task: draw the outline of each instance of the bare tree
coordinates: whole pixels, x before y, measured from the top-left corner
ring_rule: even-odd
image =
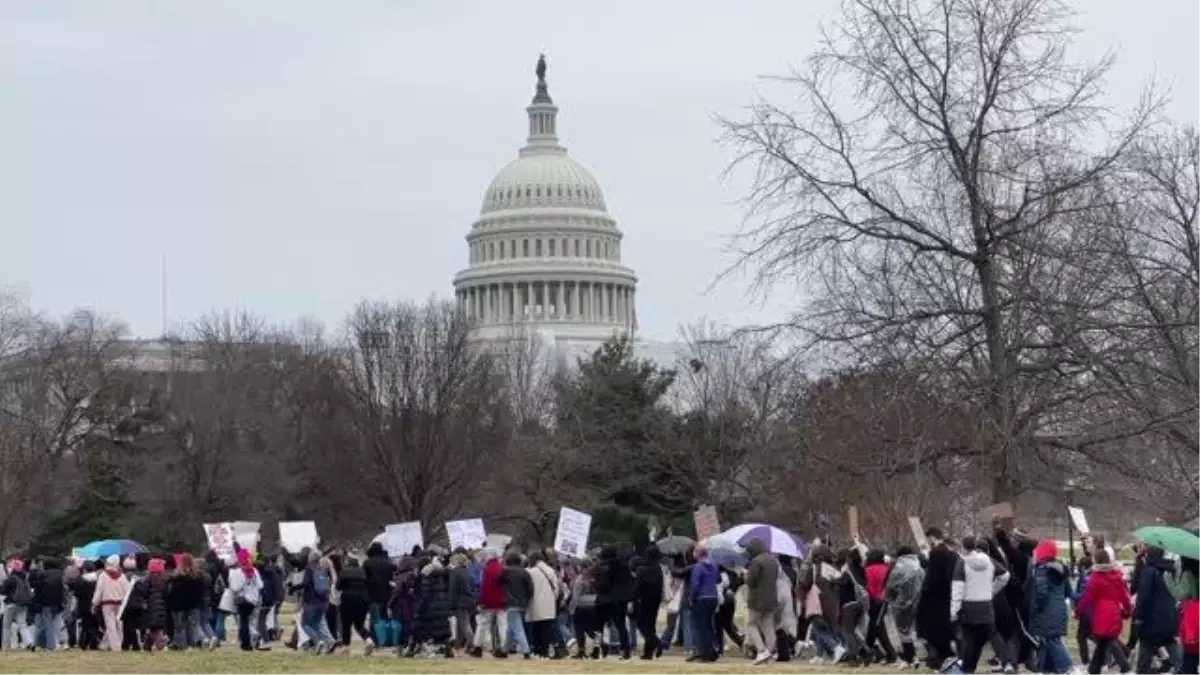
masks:
[[[1159,100],[1150,99],[1114,134],[1115,117],[1099,104],[1111,58],[1085,66],[1072,65],[1065,56],[1072,35],[1066,3],[1053,0],[852,0],[803,70],[780,80],[799,101],[794,109],[759,100],[744,121],[724,120],[729,141],[739,150],[733,168],[750,167],[753,179],[749,200],[753,224],[739,236],[739,266],[753,268],[761,288],[796,279],[811,283],[814,300],[789,323],[852,362],[917,361],[952,383],[979,412],[978,451],[985,458],[993,500],[1012,499],[1030,480],[1022,462],[1056,408],[1071,399],[1084,368],[1062,347],[1086,325],[1079,318],[1107,302],[1090,283],[1106,260],[1087,260],[1083,224],[1105,204],[1099,185],[1120,170],[1120,163],[1156,112]]]
[[[101,403],[121,396],[113,390],[119,385],[118,363],[123,353],[121,342],[123,326],[81,310],[60,321],[48,320],[29,310],[23,303],[11,298],[0,299],[0,360],[0,549],[27,542],[48,516],[56,496],[62,496],[54,482],[67,458],[77,457],[89,438],[121,412]]]
[[[470,341],[467,320],[449,304],[433,302],[422,305],[365,302],[359,305],[349,320],[343,381],[347,397],[342,411],[353,434],[348,447],[337,451],[337,476],[362,497],[362,513],[376,513],[380,524],[421,519],[431,534],[447,519],[459,514],[476,495],[482,478],[502,459],[511,428],[511,412],[504,394],[504,377],[496,358]]]

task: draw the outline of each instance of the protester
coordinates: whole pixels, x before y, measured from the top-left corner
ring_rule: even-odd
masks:
[[[591,658],[596,659],[600,658],[599,635],[603,627],[597,611],[595,583],[596,565],[591,559],[585,561],[583,567],[575,578],[568,607],[574,631],[576,651],[572,658],[581,659],[588,657],[587,644],[590,639],[593,643]]]
[[[259,644],[261,637],[257,629],[256,614],[261,606],[263,584],[262,579],[252,562],[250,550],[242,549],[237,552],[237,569],[229,573],[229,589],[232,593],[238,619],[238,627],[239,645],[242,651],[251,651]]]
[[[930,528],[924,533],[931,547],[919,599],[917,614],[917,635],[927,643],[926,666],[940,671],[945,661],[953,657],[953,634],[951,608],[951,585],[959,557],[945,544],[943,532],[937,528]]]
[[[205,598],[205,584],[194,558],[188,552],[179,556],[177,567],[167,587],[167,606],[173,631],[171,649],[176,650],[184,650],[199,646],[217,647],[216,641],[209,641],[206,646],[206,632],[201,628]]]
[[[1130,672],[1130,665],[1119,642],[1125,620],[1132,615],[1132,602],[1120,569],[1112,566],[1107,551],[1101,548],[1095,552],[1095,558],[1084,590],[1074,611],[1079,621],[1078,630],[1082,631],[1087,628],[1087,637],[1095,640],[1096,644],[1087,665],[1088,672],[1093,675],[1099,674],[1110,659],[1115,661],[1122,672]]]
[[[695,633],[696,654],[687,659],[703,662],[714,662],[718,659],[715,651],[714,618],[719,600],[718,590],[719,574],[717,566],[709,559],[709,551],[706,545],[700,543],[695,550],[696,562],[691,571],[689,594],[693,614],[692,623]]]
[[[541,551],[535,551],[530,554],[528,571],[532,584],[533,591],[525,617],[530,626],[530,631],[533,637],[532,652],[540,658],[551,658],[551,651],[557,643],[556,624],[558,601],[563,594],[561,584],[553,568],[547,564]]]
[[[507,617],[505,640],[505,649],[496,654],[501,657],[506,656],[509,650],[519,653],[526,658],[531,658],[531,651],[525,628],[525,615],[534,594],[532,578],[522,564],[520,553],[510,552],[505,557],[505,567],[499,579],[499,583],[503,587],[505,596],[505,609]]]
[[[1071,658],[1062,641],[1067,631],[1067,601],[1071,597],[1065,568],[1057,559],[1057,546],[1053,540],[1043,540],[1034,549],[1034,567],[1029,631],[1038,644],[1036,663],[1037,673],[1068,673],[1072,667]]]
[[[885,599],[898,633],[901,648],[900,657],[901,661],[911,667],[915,665],[916,659],[915,641],[916,635],[916,614],[925,573],[916,552],[909,546],[903,545],[896,550],[896,559],[885,581]]]
[[[896,662],[897,656],[886,627],[886,585],[891,569],[885,560],[885,552],[881,549],[872,549],[867,554],[865,564],[866,585],[868,600],[868,628],[866,638],[866,646],[870,654],[881,649],[886,663],[891,664]]]
[[[467,556],[462,553],[456,553],[450,557],[449,566],[450,603],[453,613],[456,637],[456,642],[465,649],[472,650],[475,643],[475,636],[472,627],[471,616],[478,603],[477,592],[472,580]]]
[[[133,594],[141,598],[143,624],[145,631],[144,647],[146,651],[161,652],[165,646],[165,634],[168,617],[167,603],[168,585],[165,562],[161,559],[155,558],[148,561],[147,568],[147,575],[135,581]]]
[[[504,583],[505,564],[499,559],[499,551],[486,547],[483,552],[484,563],[481,580],[474,650],[472,654],[477,657],[482,656],[485,644],[493,655],[504,653],[507,633],[507,598]]]
[[[1177,629],[1178,612],[1175,599],[1171,592],[1168,579],[1173,578],[1175,574],[1174,565],[1164,557],[1164,551],[1160,548],[1152,546],[1146,549],[1144,565],[1137,588],[1134,616],[1138,645],[1136,669],[1139,673],[1149,672],[1158,649],[1166,649],[1172,666],[1177,669],[1181,666],[1179,652],[1175,641]]]
[[[3,624],[0,628],[0,646],[5,650],[14,650],[19,639],[28,651],[32,651],[36,649],[32,628],[27,622],[28,613],[33,601],[33,593],[23,561],[14,558],[7,566],[8,574],[0,588],[0,596],[4,598]]]
[[[120,651],[123,639],[123,630],[118,614],[121,605],[129,590],[129,582],[120,569],[120,561],[118,556],[112,555],[106,559],[103,573],[98,576],[96,588],[92,601],[92,606],[100,608],[103,617],[105,634],[109,648],[113,651]]]
[[[375,645],[372,633],[368,631],[366,624],[370,609],[370,591],[366,573],[356,558],[350,556],[346,561],[336,583],[337,589],[341,595],[339,624],[341,628],[341,645],[350,650],[352,633],[357,633],[364,644],[364,654],[369,655],[373,652]]]
[[[631,656],[631,644],[626,613],[628,603],[632,601],[632,574],[626,563],[622,561],[615,546],[605,546],[600,553],[600,559],[596,571],[597,609],[601,622],[605,627],[612,626],[617,633],[621,658],[627,661]]]
[[[661,653],[659,647],[659,637],[656,631],[656,622],[664,598],[665,576],[659,548],[651,543],[644,551],[639,565],[634,571],[634,614],[635,624],[642,639],[642,660],[651,660]]]
[[[413,628],[414,643],[418,646],[427,645],[436,653],[448,657],[453,657],[450,621],[454,614],[450,596],[449,577],[446,570],[437,558],[422,561],[420,573],[420,587],[415,614],[415,624]]]
[[[962,651],[959,656],[959,665],[963,673],[974,673],[984,648],[991,640],[995,622],[993,598],[1005,588],[1009,577],[1008,570],[979,549],[975,537],[969,536],[962,540],[962,553],[956,565],[952,580],[951,607],[950,616],[958,625],[962,635]]]
[[[777,581],[780,574],[780,568],[778,560],[766,550],[765,544],[759,539],[752,539],[747,546],[747,552],[751,557],[745,578],[748,615],[746,629],[746,636],[755,649],[755,664],[762,664],[775,657],[776,643],[776,633],[775,614],[778,605]]]

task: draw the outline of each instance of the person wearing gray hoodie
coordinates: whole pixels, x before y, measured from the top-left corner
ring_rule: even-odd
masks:
[[[1007,569],[978,548],[976,538],[968,535],[962,542],[963,551],[955,567],[951,587],[951,621],[957,621],[962,633],[962,652],[960,656],[960,666],[963,673],[974,673],[984,646],[989,643],[995,624],[993,597],[1006,586],[1009,576]]]
[[[755,663],[764,663],[773,657],[776,649],[776,635],[775,614],[778,607],[778,594],[777,583],[781,570],[778,560],[768,552],[764,543],[758,539],[753,539],[748,544],[747,551],[751,558],[745,577],[747,592],[747,602],[748,614],[746,634],[755,648],[756,656]]]
[[[900,657],[903,662],[913,666],[916,660],[915,642],[917,609],[924,577],[924,570],[915,551],[910,546],[902,546],[897,549],[897,557],[888,575],[885,587],[885,598],[900,638],[901,650]]]

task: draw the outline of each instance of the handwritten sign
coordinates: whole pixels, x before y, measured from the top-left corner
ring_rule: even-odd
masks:
[[[235,539],[240,547],[248,550],[252,552],[257,552],[259,547],[261,523],[246,521],[236,521],[231,524]]]
[[[1083,535],[1089,535],[1090,532],[1084,511],[1080,508],[1072,506],[1067,506],[1069,515],[1076,529]]]
[[[388,551],[390,557],[398,557],[410,555],[414,547],[425,549],[421,521],[411,521],[406,523],[390,524],[385,529],[385,547]]]
[[[859,522],[859,513],[857,507],[853,505],[848,508],[848,525],[849,535],[852,540],[858,540],[860,535]]]
[[[559,516],[554,546],[556,552],[575,558],[581,558],[585,555],[592,517],[591,515],[566,507],[562,507]]]
[[[482,519],[477,518],[454,521],[446,521],[445,526],[451,550],[455,550],[461,548],[467,550],[474,550],[482,547],[487,537],[485,527]]]
[[[982,523],[989,526],[996,523],[1010,522],[1014,517],[1014,512],[1013,505],[1009,502],[1002,502],[983,508],[980,513],[980,519]]]
[[[709,505],[702,505],[695,510],[693,514],[697,540],[701,540],[715,536],[721,532],[718,515],[715,506]]]
[[[232,560],[234,556],[234,531],[231,523],[202,524],[209,547],[223,560]]]

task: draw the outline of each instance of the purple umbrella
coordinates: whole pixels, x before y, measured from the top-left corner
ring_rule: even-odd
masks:
[[[779,528],[764,524],[752,523],[733,527],[719,535],[723,539],[736,542],[740,546],[747,546],[752,540],[759,539],[766,545],[768,552],[800,558],[804,556],[804,545],[802,540]]]

